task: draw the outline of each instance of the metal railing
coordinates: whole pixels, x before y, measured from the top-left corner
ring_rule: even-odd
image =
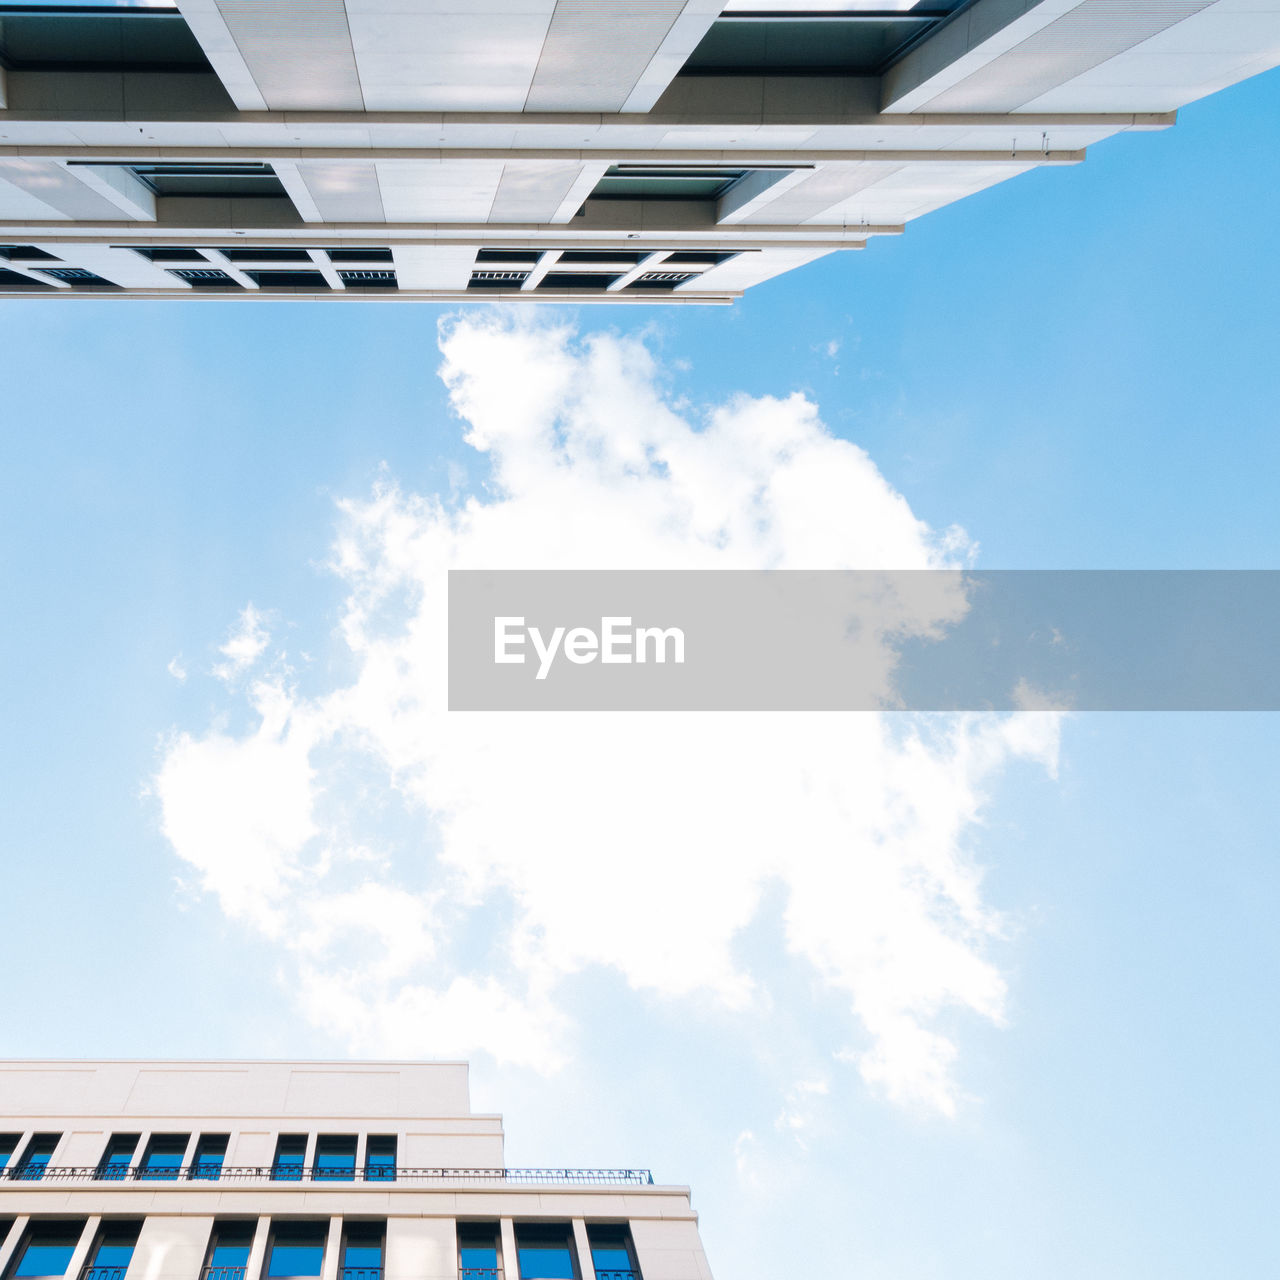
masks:
[[[331,1167],[301,1166],[213,1166],[207,1163],[158,1170],[139,1166],[44,1166],[27,1170],[20,1165],[2,1175],[9,1180],[57,1183],[78,1182],[162,1181],[285,1182],[331,1182],[335,1180],[382,1183],[392,1181],[411,1183],[454,1182],[485,1185],[502,1184],[581,1184],[646,1186],[655,1183],[649,1169],[531,1168],[421,1168],[378,1166],[343,1171],[339,1175]]]
[[[243,1266],[225,1265],[211,1265],[203,1268],[200,1274],[200,1280],[244,1280],[247,1268]]]
[[[349,1267],[343,1266],[339,1272],[341,1280],[383,1280],[383,1267]]]
[[[124,1280],[128,1265],[87,1265],[79,1272],[79,1280]]]
[[[501,1273],[498,1268],[480,1267],[459,1267],[459,1280],[499,1280]]]
[[[639,1273],[631,1269],[605,1269],[595,1268],[596,1280],[641,1280]]]

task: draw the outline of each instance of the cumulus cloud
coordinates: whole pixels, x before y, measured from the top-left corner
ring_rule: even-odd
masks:
[[[955,529],[938,534],[918,519],[861,448],[831,436],[806,397],[739,397],[700,412],[672,406],[649,350],[629,337],[579,335],[558,324],[466,318],[441,330],[442,374],[468,445],[489,460],[488,484],[460,501],[403,492],[393,482],[341,503],[331,564],[346,597],[334,641],[349,655],[353,678],[306,697],[278,671],[248,685],[251,728],[178,731],[167,744],[156,781],[166,836],[228,913],[275,938],[290,957],[302,1008],[359,1052],[431,1055],[488,1052],[501,1062],[554,1069],[573,1045],[560,991],[569,976],[600,967],[620,973],[632,988],[671,1000],[697,996],[748,1018],[769,1019],[768,972],[737,957],[735,943],[773,885],[785,888],[785,943],[846,1007],[843,1055],[872,1087],[897,1102],[950,1114],[957,1104],[956,1045],[939,1023],[956,1009],[999,1021],[1006,987],[989,949],[1002,930],[968,850],[990,784],[1012,759],[1054,760],[1057,722],[1049,714],[907,719],[867,714],[470,715],[446,711],[446,576],[448,568],[945,568],[962,562],[968,546]],[[249,607],[223,652],[237,677],[258,661],[270,643],[260,615]]]
[[[226,642],[218,649],[226,660],[214,666],[213,674],[224,682],[231,683],[255,664],[265,651],[270,642],[270,632],[266,629],[264,616],[249,603],[242,611]]]

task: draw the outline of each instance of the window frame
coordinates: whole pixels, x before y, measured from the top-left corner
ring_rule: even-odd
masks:
[[[5,1269],[5,1280],[61,1280],[66,1276],[84,1237],[87,1221],[85,1217],[42,1218],[29,1221],[18,1244]],[[61,1272],[22,1271],[22,1267],[30,1249],[40,1236],[55,1234],[59,1227],[64,1228],[67,1238],[74,1237]]]
[[[504,1260],[500,1221],[483,1219],[474,1221],[457,1220],[455,1224],[456,1251],[459,1280],[504,1280]],[[495,1266],[491,1268],[482,1266],[468,1266],[463,1263],[462,1252],[464,1248],[489,1248],[493,1249]],[[472,1236],[472,1243],[463,1242],[466,1235]]]
[[[21,1155],[6,1171],[6,1176],[15,1181],[41,1181],[55,1154],[64,1136],[60,1133],[43,1132],[45,1133],[33,1133],[22,1148]],[[45,1146],[49,1147],[47,1151],[39,1150]]]
[[[263,1264],[261,1280],[315,1280],[323,1275],[328,1249],[331,1218],[290,1218],[280,1219],[272,1218]],[[273,1257],[280,1240],[281,1228],[287,1231],[305,1227],[316,1227],[320,1242],[320,1256],[317,1270],[313,1272],[276,1272],[272,1270]],[[304,1245],[296,1245],[292,1247],[315,1247]]]

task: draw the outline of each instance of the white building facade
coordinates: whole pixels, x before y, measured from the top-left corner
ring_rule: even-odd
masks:
[[[1280,9],[1268,0],[78,0],[0,0],[0,294],[488,300],[729,302],[749,286],[838,250],[858,249],[940,206],[1041,165],[1075,165],[1091,144],[1120,132],[1167,128],[1182,105],[1280,62]]]
[[[508,1169],[504,1164],[502,1118],[470,1113],[465,1063],[27,1061],[0,1063],[0,1276],[5,1280],[571,1280],[711,1280],[687,1187],[656,1185],[646,1169]]]

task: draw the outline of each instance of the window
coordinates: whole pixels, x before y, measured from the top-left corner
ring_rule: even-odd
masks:
[[[211,1235],[208,1262],[202,1273],[202,1280],[244,1280],[256,1225],[253,1220],[217,1221]]]
[[[577,1275],[570,1225],[566,1224],[516,1224],[515,1229],[520,1280],[576,1280]]]
[[[593,198],[615,199],[716,200],[745,175],[748,170],[713,167],[656,167],[636,165],[610,166],[592,193]]]
[[[340,1280],[383,1280],[383,1247],[385,1231],[385,1222],[374,1222],[344,1221],[343,1246]]]
[[[357,1140],[355,1136],[320,1135],[317,1140],[312,1177],[317,1180],[337,1180],[350,1181],[354,1179]]]
[[[271,1176],[273,1180],[286,1181],[298,1181],[302,1179],[307,1143],[307,1135],[287,1135],[281,1134],[278,1138]]]
[[[668,255],[664,260],[664,264],[694,264],[717,265],[740,255],[737,251],[680,251]]]
[[[501,1276],[499,1241],[499,1228],[497,1223],[469,1223],[459,1222],[457,1228],[459,1252],[459,1280],[497,1280]]]
[[[190,1173],[191,1179],[208,1180],[218,1180],[221,1174],[230,1135],[223,1134],[219,1135],[202,1134],[198,1140]]]
[[[103,1222],[88,1265],[78,1280],[124,1280],[127,1269],[132,1258],[141,1225],[139,1220]]]
[[[95,1177],[100,1180],[122,1180],[128,1177],[131,1164],[140,1138],[140,1134],[117,1134],[111,1136],[95,1173]]]
[[[16,1165],[12,1169],[9,1175],[13,1180],[34,1181],[41,1180],[60,1139],[61,1134],[34,1134],[28,1143]]]
[[[261,288],[297,288],[323,290],[330,287],[320,271],[292,270],[251,270],[246,272]]]
[[[635,1258],[634,1250],[627,1225],[588,1224],[587,1231],[596,1280],[640,1280],[640,1274]]]
[[[37,3],[15,3],[11,1],[0,6],[0,62],[17,71],[167,70],[176,71],[210,70],[210,64],[175,5],[79,3],[54,6]]]
[[[201,197],[220,198],[287,197],[283,187],[270,165],[265,163],[246,163],[213,162],[209,163],[156,163],[118,166],[129,171],[159,197]],[[69,161],[70,166],[97,162]]]
[[[147,247],[131,246],[134,252],[152,262],[200,262],[207,261],[203,253],[193,248],[167,246]]]
[[[536,264],[541,255],[538,249],[481,249],[476,253],[476,263],[511,263],[532,265]]]
[[[6,291],[20,290],[25,291],[52,291],[55,287],[45,281],[36,280],[19,272],[0,267],[0,287]]]
[[[234,262],[303,262],[310,263],[312,260],[307,250],[298,248],[224,247],[218,250],[226,258]]]
[[[647,252],[619,250],[565,250],[559,255],[558,263],[590,264],[594,263],[635,265],[648,256]]]
[[[393,262],[393,255],[391,249],[384,247],[375,248],[333,249],[327,251],[329,260],[333,263]]]
[[[819,2],[797,4],[746,2],[730,4],[712,25],[682,69],[697,74],[815,74],[877,74],[956,8],[960,0],[932,0],[908,5]]]
[[[587,289],[602,290],[620,278],[620,274],[592,273],[548,272],[536,287],[540,289]]]
[[[0,259],[11,261],[33,260],[60,261],[56,256],[33,246],[7,245],[0,247]]]
[[[366,1151],[365,1174],[366,1181],[394,1181],[396,1177],[397,1141],[395,1135],[370,1135],[367,1140]]]
[[[4,1167],[15,1150],[21,1138],[20,1134],[0,1134],[0,1168]]]
[[[138,1176],[141,1180],[174,1180],[178,1178],[190,1138],[190,1134],[154,1134],[148,1141]]]
[[[16,1256],[16,1263],[9,1274],[13,1277],[59,1277],[65,1274],[79,1241],[85,1225],[84,1219],[34,1222],[30,1225]]]
[[[267,1271],[267,1277],[319,1277],[322,1271],[328,1221],[314,1222],[281,1222],[273,1224]]]

